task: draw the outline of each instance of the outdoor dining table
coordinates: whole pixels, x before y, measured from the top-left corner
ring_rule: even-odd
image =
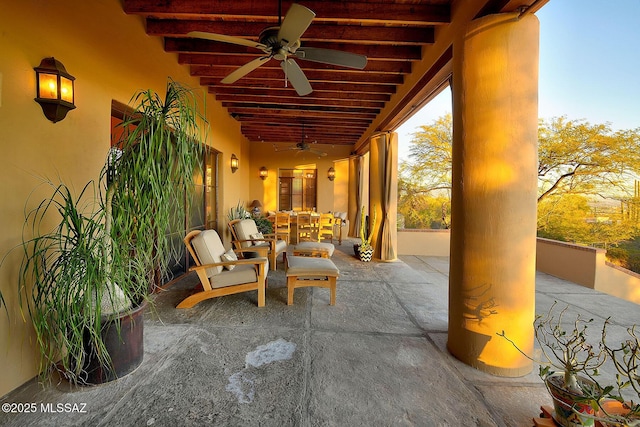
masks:
[[[292,243],[298,243],[297,238],[297,214],[290,214],[290,237],[289,241]],[[312,228],[315,229],[317,235],[317,230],[320,217],[320,214],[315,212],[311,212],[311,220]],[[275,221],[275,215],[271,215],[267,217],[273,224]]]

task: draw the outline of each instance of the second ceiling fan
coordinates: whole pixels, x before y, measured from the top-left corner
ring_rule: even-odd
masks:
[[[367,60],[366,56],[337,50],[308,47],[301,47],[300,38],[309,26],[315,16],[314,12],[302,5],[294,3],[289,9],[283,21],[278,13],[279,25],[276,27],[270,27],[263,30],[259,36],[259,43],[244,38],[197,31],[189,32],[188,36],[256,48],[261,50],[265,55],[257,58],[238,68],[224,78],[221,83],[228,84],[233,83],[272,59],[278,60],[286,78],[301,97],[312,92],[312,88],[307,78],[302,70],[292,57],[303,59],[309,61],[358,69],[362,69],[366,66]]]

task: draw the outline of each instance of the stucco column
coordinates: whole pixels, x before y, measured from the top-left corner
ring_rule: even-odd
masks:
[[[517,352],[511,344],[495,334],[503,331],[530,355],[533,347],[533,323],[535,312],[536,203],[537,193],[537,117],[539,21],[535,15],[502,14],[483,17],[470,25],[467,32],[454,43],[453,102],[453,174],[448,349],[458,359],[480,370],[501,376],[521,376],[531,371],[532,363]]]

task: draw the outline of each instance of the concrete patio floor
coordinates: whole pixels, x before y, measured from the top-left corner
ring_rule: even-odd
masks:
[[[185,311],[174,308],[198,282],[194,275],[187,275],[155,298],[155,311],[148,311],[145,320],[145,357],[141,366],[130,375],[102,386],[71,389],[65,382],[44,387],[33,381],[3,398],[0,403],[36,403],[36,413],[9,414],[0,412],[0,426],[13,426],[339,426],[532,426],[541,405],[552,403],[535,372],[521,378],[501,378],[482,373],[459,362],[446,351],[447,330],[448,258],[407,256],[394,263],[362,263],[353,257],[352,241],[346,239],[332,258],[341,271],[335,307],[329,305],[329,290],[316,288],[297,289],[294,306],[286,306],[286,284],[281,260],[277,271],[269,273],[266,308],[258,308],[256,291],[209,300]],[[609,336],[615,342],[624,336],[626,326],[640,322],[640,306],[538,272],[536,280],[536,312],[544,312],[555,300],[570,305],[567,319],[580,312],[595,319],[594,335],[598,335],[603,319],[613,315]],[[70,404],[57,413],[42,411],[41,403],[57,409],[57,403]]]

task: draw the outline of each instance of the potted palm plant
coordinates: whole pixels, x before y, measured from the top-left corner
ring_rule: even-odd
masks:
[[[597,349],[587,341],[587,329],[594,319],[585,320],[579,314],[572,323],[572,327],[564,329],[563,322],[568,306],[559,312],[555,312],[556,302],[545,315],[537,315],[534,322],[534,336],[540,348],[543,360],[536,360],[522,351],[503,331],[498,335],[508,340],[524,356],[539,364],[539,375],[544,382],[553,400],[555,421],[564,427],[594,426],[596,410],[604,393],[593,379],[606,360],[606,352],[601,348]]]
[[[72,383],[81,384],[110,381],[135,369],[142,362],[142,313],[144,304],[158,279],[167,273],[171,243],[166,233],[173,221],[184,221],[186,194],[191,188],[194,171],[200,159],[199,128],[201,121],[195,96],[190,90],[170,80],[164,100],[152,91],[139,92],[131,99],[135,112],[124,119],[122,137],[110,154],[97,185],[91,181],[76,198],[65,184],[52,185],[53,193],[27,215],[23,242],[24,256],[20,272],[21,307],[28,311],[34,327],[40,353],[40,371],[44,377],[57,370]]]

